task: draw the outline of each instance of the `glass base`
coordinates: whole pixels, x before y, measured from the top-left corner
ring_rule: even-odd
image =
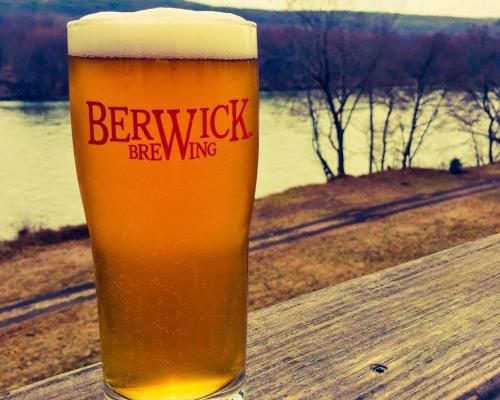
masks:
[[[217,392],[201,398],[193,399],[194,400],[244,400],[248,397],[246,396],[245,377],[245,372],[243,371],[240,375],[227,385],[223,388],[217,391]],[[116,392],[104,381],[104,400],[135,400],[132,398],[124,397]],[[165,398],[165,400],[169,400],[171,398]]]

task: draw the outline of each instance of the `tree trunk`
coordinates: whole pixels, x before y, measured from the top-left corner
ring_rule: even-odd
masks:
[[[344,159],[343,133],[344,135],[343,129],[341,129],[341,130],[337,132],[338,144],[337,155],[338,153],[338,176],[341,177],[345,176]]]
[[[373,174],[374,156],[374,115],[373,89],[371,86],[368,93],[369,107],[370,138],[369,141],[369,175]]]
[[[475,137],[475,136],[474,132],[471,132],[471,138],[472,140],[475,153],[476,163],[476,167],[480,167],[481,166],[482,158],[481,152],[479,148],[479,146]]]
[[[417,84],[417,91],[413,110],[411,124],[409,132],[408,141],[403,152],[402,167],[404,169],[411,166],[411,151],[414,137],[417,126],[419,111],[424,89],[421,83],[419,81]]]
[[[488,147],[488,158],[489,164],[494,164],[495,160],[493,152],[493,146],[495,142],[495,133],[493,130],[493,126],[495,121],[494,119],[490,119],[490,123],[488,127],[488,142],[489,140]]]
[[[404,154],[403,152],[402,167],[402,169],[406,169],[408,167],[407,163],[408,157],[406,152],[406,150]]]
[[[344,159],[344,147],[343,143],[344,129],[339,115],[339,111],[335,107],[334,102],[332,94],[330,90],[327,86],[323,86],[322,89],[325,95],[327,103],[328,109],[333,119],[336,132],[337,136],[337,145],[338,171],[338,176],[340,177],[345,176]]]
[[[385,167],[385,158],[386,156],[387,142],[385,134],[382,139],[382,146],[380,164],[380,170],[383,171],[384,171]]]
[[[334,175],[326,160],[322,155],[320,144],[320,134],[318,125],[318,121],[312,97],[310,92],[308,90],[307,94],[307,98],[308,110],[312,125],[313,133],[313,138],[312,142],[313,148],[321,164],[323,171],[328,182],[334,181]]]
[[[410,158],[412,146],[413,138],[415,133],[416,125],[416,120],[414,124],[414,122],[412,122],[412,126],[410,128],[409,134],[408,141],[403,152],[402,167],[404,169],[411,166],[411,162]],[[416,115],[416,108],[414,112]]]
[[[392,92],[391,92],[389,101],[388,108],[384,124],[382,135],[382,143],[381,156],[380,169],[382,172],[385,168],[385,160],[387,149],[387,137],[389,129],[389,125],[392,112],[393,112],[394,104],[394,96]]]
[[[327,182],[332,182],[334,179],[334,175],[328,164],[320,152],[316,152],[317,156],[321,163],[323,171],[327,180]]]

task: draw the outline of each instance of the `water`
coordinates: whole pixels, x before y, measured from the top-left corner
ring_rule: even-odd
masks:
[[[24,224],[36,227],[54,227],[84,223],[84,216],[79,195],[73,157],[68,102],[25,103],[2,101],[0,107],[0,240],[14,237],[18,229]],[[260,152],[257,197],[261,197],[296,186],[324,182],[323,173],[311,146],[310,122],[305,116],[289,113],[277,97],[263,96],[261,103],[260,126]],[[444,119],[438,128],[433,130],[415,160],[414,165],[439,168],[447,166],[451,158],[458,157],[466,164],[473,164],[473,153],[469,138],[465,135],[457,133],[457,128],[450,119]],[[366,174],[367,170],[366,109],[362,107],[354,115],[352,128],[346,136],[346,171],[352,175]],[[399,163],[393,149],[389,153],[389,165]],[[326,156],[333,160],[333,153]]]
[[[72,151],[68,106],[67,102],[34,103],[0,102],[0,239],[12,238],[19,227],[26,223],[33,226],[56,227],[68,224],[78,224],[85,220],[80,202]]]

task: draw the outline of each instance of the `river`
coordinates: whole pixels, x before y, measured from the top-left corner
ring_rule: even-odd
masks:
[[[78,190],[72,150],[70,120],[67,102],[47,102],[35,103],[0,101],[0,240],[13,238],[20,227],[24,225],[55,228],[60,226],[83,223],[84,217]],[[310,123],[308,118],[298,113],[291,113],[276,96],[264,95],[261,100],[259,169],[256,196],[261,197],[301,185],[324,182],[323,172],[312,149]],[[458,133],[453,120],[444,118],[430,133],[414,162],[415,166],[442,168],[447,167],[451,158],[459,157],[465,165],[472,165],[474,159],[470,140],[464,133]],[[350,130],[346,135],[346,170],[348,174],[358,175],[367,173],[366,107],[361,106],[354,114]],[[389,153],[389,165],[398,163],[395,151],[396,144]]]

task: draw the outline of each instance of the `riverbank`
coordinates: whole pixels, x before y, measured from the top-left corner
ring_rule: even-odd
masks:
[[[464,174],[452,175],[445,171],[420,169],[387,171],[373,175],[340,179],[330,184],[307,185],[256,200],[251,232],[249,267],[249,306],[253,310],[447,248],[498,232],[500,224],[500,164],[467,170]],[[77,235],[85,235],[84,227],[37,233],[26,233],[15,242],[1,244],[8,254],[0,264],[0,310],[9,308],[8,312],[0,313],[0,390],[15,387],[99,360],[99,351],[96,309],[92,283],[92,262],[89,241]],[[65,302],[69,292],[72,298]]]

